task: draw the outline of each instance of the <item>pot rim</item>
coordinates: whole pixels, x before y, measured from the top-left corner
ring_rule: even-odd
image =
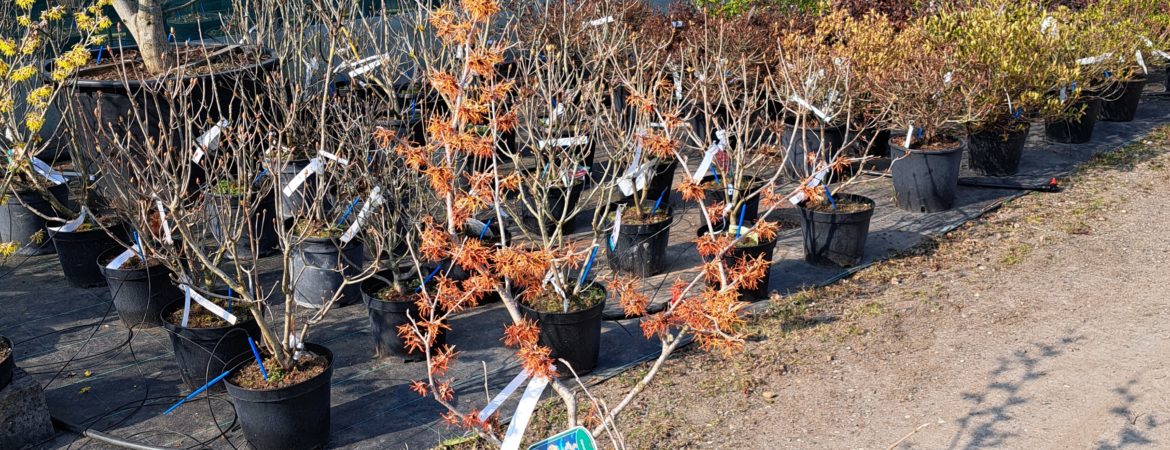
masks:
[[[146,86],[153,86],[166,81],[176,79],[171,74],[160,78],[125,80],[100,80],[80,78],[76,74],[62,81],[83,90],[111,90],[124,91],[140,89]],[[272,50],[266,47],[251,45],[239,45],[242,49],[258,51],[263,59],[259,62],[248,64],[244,66],[213,73],[183,76],[179,80],[212,79],[210,78],[229,76],[255,71],[262,68],[270,68],[276,65],[279,61]],[[42,67],[42,74],[49,78],[55,59],[46,62]],[[119,46],[118,51],[135,50],[140,46],[136,44]],[[221,49],[229,46],[229,44],[200,45],[210,49]],[[88,49],[91,55],[103,50],[99,49]],[[171,46],[179,47],[179,43],[172,43]],[[185,46],[192,46],[189,44],[181,44]]]

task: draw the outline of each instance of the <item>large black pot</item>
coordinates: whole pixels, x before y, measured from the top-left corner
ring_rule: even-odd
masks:
[[[284,195],[284,188],[305,168],[311,164],[310,159],[285,160],[283,164],[274,159],[268,159],[265,163],[266,167],[278,167],[280,185],[274,187],[279,191],[282,199],[279,210],[281,220],[307,215],[312,204],[317,195],[317,174],[311,174],[293,191],[288,195]],[[325,211],[330,209],[327,204],[323,207]]]
[[[599,356],[602,314],[607,301],[602,301],[586,310],[567,313],[537,311],[521,303],[520,308],[524,316],[537,322],[540,329],[539,344],[551,348],[551,357],[555,362],[558,377],[572,377],[574,373],[581,375],[592,372],[596,367]],[[573,369],[563,367],[559,359],[564,359]],[[604,286],[597,285],[604,290]]]
[[[247,440],[257,450],[314,449],[324,447],[329,440],[331,395],[330,387],[333,370],[334,357],[331,351],[321,345],[306,343],[304,350],[328,359],[329,366],[323,373],[297,384],[270,390],[254,390],[234,385],[227,379],[225,383]]]
[[[0,336],[0,350],[4,349],[8,349],[8,355],[4,359],[0,360],[0,391],[10,384],[14,376],[15,364],[15,350],[10,340],[4,336]]]
[[[666,253],[669,242],[669,228],[673,220],[673,212],[671,208],[667,207],[661,209],[668,215],[665,219],[655,223],[639,224],[622,224],[616,242],[612,238],[612,229],[607,232],[605,237],[607,258],[609,266],[616,271],[638,275],[643,278],[665,272],[667,268]],[[616,244],[611,247],[610,242]]]
[[[819,121],[807,122],[798,127],[793,120],[786,120],[780,142],[781,148],[785,149],[786,155],[784,173],[789,177],[800,179],[813,174],[817,169],[816,164],[829,162],[843,146],[847,129],[844,124],[832,126],[821,126]],[[817,155],[816,160],[810,163],[808,156],[811,153]]]
[[[864,249],[875,204],[873,200],[862,196],[850,194],[839,194],[834,197],[837,203],[848,202],[868,205],[867,209],[861,211],[847,212],[825,211],[806,208],[801,205],[800,213],[806,261],[812,264],[850,267],[860,263],[864,255]]]
[[[184,296],[181,290],[171,282],[172,272],[164,266],[158,265],[145,268],[125,269],[111,269],[106,267],[107,263],[125,250],[121,248],[113,248],[99,255],[96,261],[109,287],[115,308],[124,324],[129,328],[140,327],[154,327],[162,325],[160,318],[162,308],[176,300],[182,299]]]
[[[547,235],[551,235],[555,230],[558,223],[562,223],[562,233],[567,234],[572,231],[575,218],[574,212],[584,189],[584,182],[577,181],[570,187],[549,187],[543,191],[535,186],[522,186],[520,190],[523,198],[517,206],[521,211],[521,223],[530,233],[539,234],[543,231],[540,224],[541,219],[531,213],[524,205],[524,201],[531,202],[538,211],[541,207],[536,205],[545,205],[543,232]]]
[[[745,176],[741,183],[747,187],[738,190],[733,188],[729,190],[720,184],[705,191],[704,204],[709,205],[719,202],[729,203],[735,200],[741,200],[743,196],[753,194],[760,186],[760,182],[755,176]],[[758,219],[759,211],[759,195],[754,195],[744,200],[738,209],[729,212],[738,222],[741,212],[744,222],[753,222]],[[715,181],[715,175],[708,175],[701,179],[700,184],[705,185]]]
[[[1102,101],[1100,116],[1100,120],[1108,122],[1129,122],[1134,120],[1147,80],[1145,76],[1139,76],[1119,84],[1109,100]]]
[[[105,278],[99,268],[94,263],[102,253],[119,246],[118,242],[109,233],[113,234],[124,242],[128,241],[129,231],[124,225],[119,224],[105,229],[97,227],[82,231],[56,231],[52,233],[52,240],[66,280],[73,286],[84,288],[99,286],[105,284]]]
[[[234,255],[237,259],[246,260],[271,254],[277,249],[279,242],[276,225],[279,220],[275,202],[275,192],[270,190],[253,205],[241,205],[242,197],[237,195],[221,195],[208,192],[207,197],[207,211],[211,233],[219,244],[233,239],[235,243]],[[226,234],[240,232],[239,236],[226,236]],[[243,228],[239,225],[244,221],[249,222]]]
[[[646,201],[651,202],[656,202],[660,197],[662,200],[661,206],[666,206],[670,201],[670,192],[673,185],[674,175],[679,161],[673,157],[666,161],[661,161],[653,168],[653,172],[646,185]],[[623,201],[628,203],[634,200],[634,196],[623,196]]]
[[[774,239],[769,241],[759,242],[755,245],[749,246],[735,246],[723,254],[723,263],[725,267],[734,267],[740,260],[753,259],[761,257],[770,262],[773,258],[776,240]],[[769,269],[758,283],[754,289],[748,289],[742,286],[737,289],[743,301],[757,301],[767,299],[770,291],[770,284],[771,264]],[[701,226],[697,231],[698,237],[708,234],[707,226]],[[749,228],[753,225],[746,221],[744,226]],[[717,228],[715,232],[722,232],[723,228]],[[718,286],[718,281],[709,284]],[[702,257],[706,261],[710,261],[710,258]]]
[[[1077,108],[1084,107],[1083,115],[1078,118],[1046,122],[1045,131],[1047,138],[1057,143],[1078,144],[1085,143],[1091,140],[1092,134],[1102,108],[1102,99],[1095,95],[1081,96],[1070,108]]]
[[[337,291],[341,289],[341,295],[337,302],[337,306],[345,306],[357,303],[361,298],[360,285],[356,284],[343,285],[345,278],[360,274],[366,261],[363,244],[357,239],[343,245],[338,239],[324,238],[305,238],[293,248],[290,279],[293,283],[294,300],[300,305],[312,308],[321,308],[330,300]]]
[[[48,254],[54,252],[54,247],[49,241],[49,233],[47,221],[35,213],[37,212],[49,217],[57,217],[50,202],[37,191],[27,190],[8,194],[16,197],[0,203],[0,242],[15,242],[20,246],[14,254],[25,256]],[[49,193],[63,205],[68,206],[69,188],[65,183],[47,188]],[[41,243],[34,242],[34,236],[41,236]]]
[[[368,308],[370,324],[370,331],[373,338],[375,349],[375,356],[383,358],[392,356],[399,357],[412,361],[425,359],[425,355],[417,349],[413,354],[408,350],[403,339],[398,335],[398,326],[409,324],[412,317],[415,321],[420,319],[419,307],[412,301],[398,302],[382,300],[376,296],[378,292],[389,286],[387,282],[376,278],[372,278],[362,283],[362,296]],[[446,332],[441,330],[432,344],[432,348],[440,347],[446,343]],[[408,273],[401,276],[400,280],[409,279],[417,277],[417,273]],[[393,275],[390,271],[383,271],[378,275],[387,279]]]
[[[169,336],[176,362],[179,366],[180,374],[185,384],[192,389],[197,389],[228,369],[228,364],[243,355],[251,353],[248,339],[259,339],[261,335],[258,324],[251,315],[238,316],[238,324],[211,328],[184,328],[179,324],[171,323],[170,314],[184,307],[184,301],[176,301],[163,308],[160,314],[160,319]],[[192,309],[202,307],[192,300]],[[210,389],[221,389],[218,383]]]
[[[1030,122],[1023,121],[1010,125],[1006,131],[997,130],[992,127],[969,135],[968,161],[970,168],[989,176],[1006,176],[1015,175],[1018,171],[1022,155],[1031,126]]]
[[[892,175],[897,205],[903,210],[923,213],[949,210],[953,207],[957,188],[963,150],[967,145],[966,141],[961,139],[952,148],[936,150],[907,149],[896,143],[897,137],[889,140],[892,162],[890,169]]]

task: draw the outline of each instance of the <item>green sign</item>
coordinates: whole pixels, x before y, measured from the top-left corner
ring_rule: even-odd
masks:
[[[543,440],[528,447],[528,450],[596,450],[597,448],[593,438],[585,428],[578,426]]]

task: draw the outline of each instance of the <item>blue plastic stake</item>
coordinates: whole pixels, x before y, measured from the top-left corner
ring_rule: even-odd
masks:
[[[230,371],[226,371],[206,384],[196,390],[163,412],[164,415],[166,415],[186,402],[192,399],[210,387],[223,379],[230,374]]]
[[[260,370],[263,377],[265,381],[268,381],[268,376],[260,354],[256,346],[250,336],[247,339]]]
[[[655,214],[668,190],[663,190],[662,192],[656,201],[652,210],[650,214],[652,216]]]
[[[100,64],[102,60],[103,52],[104,54],[102,46],[99,46],[96,60],[96,64]]]
[[[599,246],[594,246],[592,250],[591,254],[581,274],[579,279],[578,286],[583,286],[589,272],[594,261],[599,248]]]
[[[735,238],[738,239],[740,238],[741,232],[745,225],[743,225],[746,211],[746,203],[741,208],[741,210],[738,219]]]
[[[417,99],[412,97],[411,103],[410,106],[410,114],[409,118],[411,122],[413,122],[416,116],[416,105]]]
[[[827,197],[833,209],[836,210],[837,208],[837,204],[836,204],[831,192],[828,187],[827,185],[823,185]]]
[[[353,210],[356,205],[360,202],[360,197],[354,199],[354,200],[347,208],[337,223],[339,225],[343,224],[345,220],[348,216]]]
[[[233,300],[232,291],[229,287],[227,293],[228,296],[227,303],[227,311],[230,315],[232,308],[232,304]]]
[[[1107,70],[1104,72],[1104,76],[1108,79],[1109,77],[1110,79],[1112,75],[1111,71]]]
[[[134,230],[133,237],[135,241],[135,247],[140,258],[142,263],[145,265],[146,263],[146,259],[144,255],[144,250],[142,247],[140,238],[138,232]]]
[[[1019,120],[1022,116],[1023,111],[1021,106],[1021,108],[1017,108],[1014,115],[1015,119]]]
[[[493,218],[489,218],[488,221],[487,221],[479,234],[478,239],[481,240],[483,239],[489,229],[492,222]]]
[[[714,177],[714,180],[717,185],[720,184],[719,176],[714,166],[715,165],[711,165],[710,167],[709,165],[710,171]]]
[[[254,186],[258,184],[262,178],[266,175],[268,171],[267,168],[263,168],[263,170],[255,177],[253,182],[252,185]]]
[[[424,278],[423,282],[416,288],[415,292],[420,292],[425,284],[426,284],[442,269],[442,264],[438,264],[432,271],[428,276]]]

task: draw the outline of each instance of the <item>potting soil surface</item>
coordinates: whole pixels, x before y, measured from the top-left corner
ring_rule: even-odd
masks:
[[[0,318],[0,333],[13,340],[18,364],[45,386],[49,407],[55,417],[139,443],[168,447],[236,448],[246,445],[227,397],[221,390],[202,395],[167,415],[161,413],[191,391],[182,385],[166,331],[161,328],[128,330],[117,317],[107,288],[74,289],[64,281],[55,255],[16,258],[0,268],[0,300],[5,312]],[[330,348],[335,356],[332,390],[331,448],[430,448],[444,438],[462,433],[440,423],[440,406],[408,390],[408,382],[425,374],[423,363],[374,358],[366,309],[361,304],[335,309],[326,320],[311,331],[310,340]],[[1020,194],[1020,190],[960,187],[955,209],[933,214],[907,213],[894,206],[889,178],[873,177],[852,190],[873,199],[877,204],[862,265],[888,258],[951,229]],[[516,359],[500,342],[507,315],[501,304],[476,308],[455,318],[448,340],[461,354],[451,371],[457,381],[456,404],[464,408],[480,408],[520,371]],[[1034,124],[1019,174],[1004,181],[1042,185],[1098,152],[1118,148],[1145,135],[1157,124],[1170,122],[1170,105],[1159,78],[1150,83],[1134,123],[1099,123],[1090,143],[1075,146],[1045,142],[1042,124]],[[782,294],[833,281],[849,273],[849,269],[813,266],[804,262],[801,231],[791,225],[782,230],[775,254],[770,288]],[[659,343],[643,338],[636,320],[604,323],[599,368],[583,382],[599,381],[658,355]],[[645,284],[659,302],[668,297],[669,286],[677,277],[695,274],[699,261],[692,242],[699,225],[696,206],[684,204],[676,195],[671,199],[677,214],[668,247],[669,273],[649,278]],[[40,448],[103,447],[100,443],[63,432]],[[266,258],[264,281],[276,283],[278,260]],[[583,212],[575,239],[588,239],[588,212]],[[509,417],[516,399],[504,405],[503,417]],[[604,260],[597,261],[603,277],[608,270]],[[963,176],[975,176],[964,167]],[[606,307],[617,313],[617,304]]]

